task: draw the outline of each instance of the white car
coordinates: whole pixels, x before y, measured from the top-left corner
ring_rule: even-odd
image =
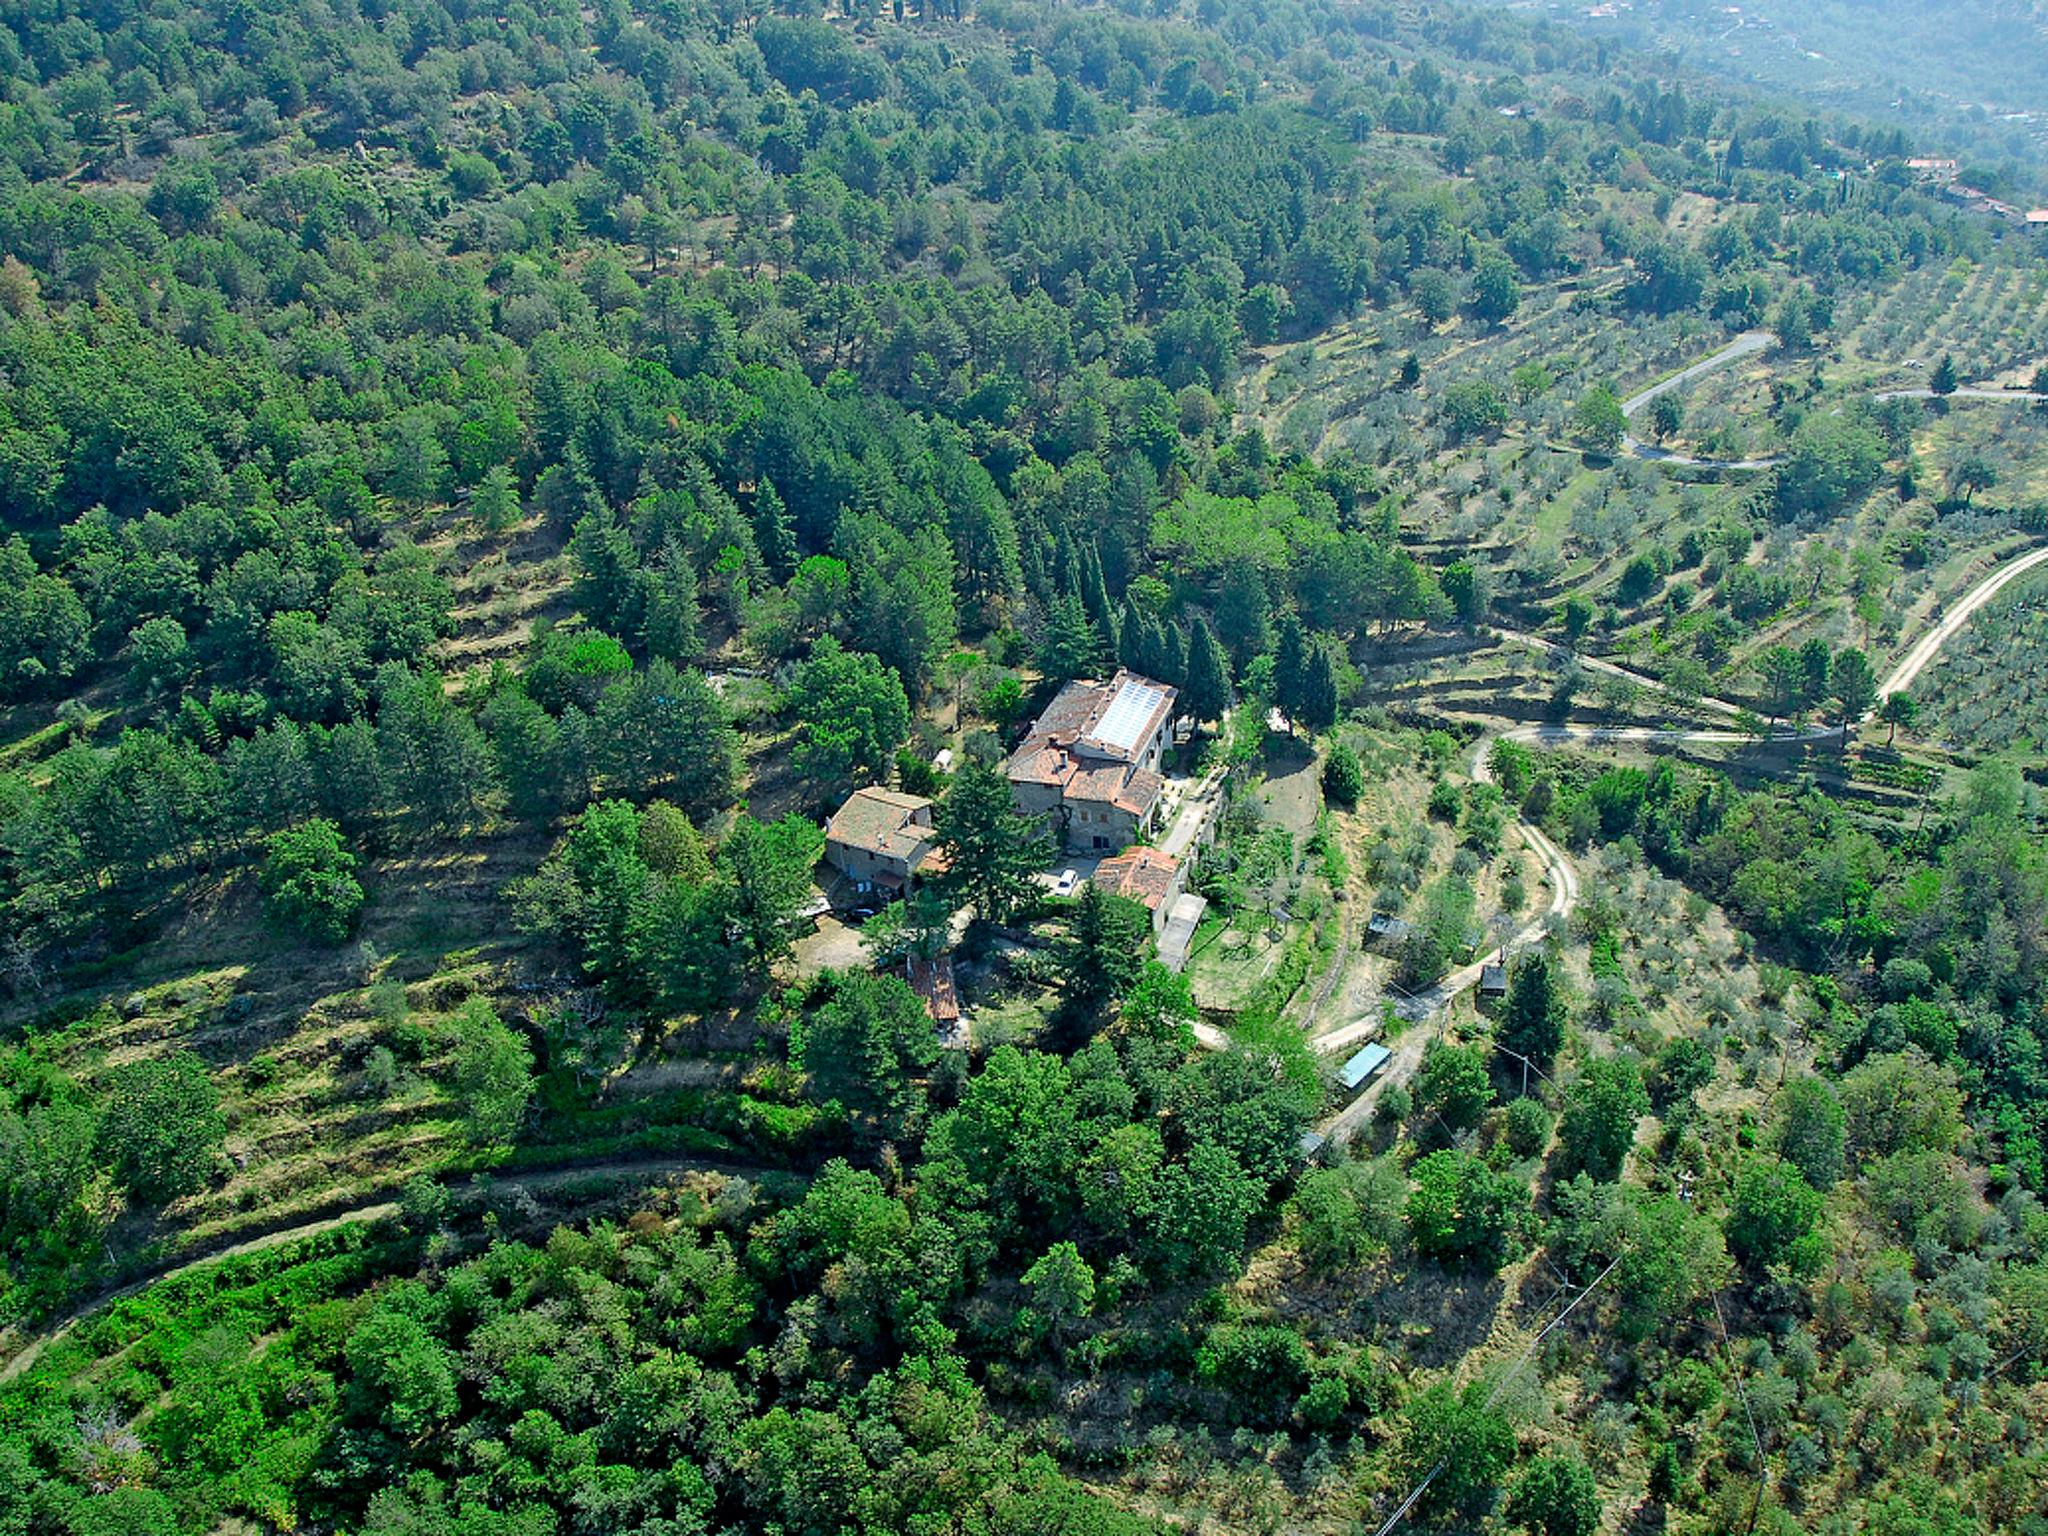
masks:
[[[1069,867],[1060,873],[1053,885],[1053,891],[1056,896],[1063,897],[1071,896],[1077,887],[1079,879],[1078,871]]]

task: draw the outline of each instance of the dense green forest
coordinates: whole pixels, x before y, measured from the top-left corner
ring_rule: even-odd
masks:
[[[0,4],[0,1532],[468,1536],[1357,1530],[2048,1532],[2048,880],[2041,798],[2048,701],[2020,679],[1999,732],[1964,733],[1954,663],[1881,698],[1878,675],[1970,582],[2048,527],[2041,413],[1946,398],[2048,364],[2048,271],[2036,242],[1923,186],[1901,125],[1732,91],[1579,28],[1475,4],[710,4]],[[1003,754],[1062,684],[1124,666],[1180,691],[1174,794],[1222,802],[1189,881],[1210,906],[1185,975],[1160,963],[1138,901],[1043,880],[1064,861],[1012,799]],[[944,875],[878,911],[818,914],[822,822],[852,789],[928,794]],[[944,1041],[902,964],[953,948],[974,1026]],[[1714,744],[1652,761],[1569,728],[1706,719]],[[1542,908],[1554,911],[1482,1010],[1446,981]],[[1755,366],[1637,406],[1631,392],[1752,334]],[[1355,1103],[1333,1071],[1368,1036],[1397,1063]],[[1368,911],[1406,935],[1373,951]]]

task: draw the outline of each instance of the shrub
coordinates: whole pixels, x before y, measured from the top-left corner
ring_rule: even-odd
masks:
[[[1572,1457],[1548,1455],[1531,1460],[1516,1481],[1507,1503],[1507,1518],[1538,1536],[1595,1536],[1600,1524],[1601,1506],[1594,1478],[1584,1463]]]
[[[343,843],[337,824],[324,818],[315,818],[269,837],[261,881],[272,921],[318,944],[337,945],[354,933],[366,896],[356,877],[357,858]]]
[[[1420,1254],[1439,1262],[1456,1263],[1493,1271],[1506,1261],[1528,1206],[1528,1191],[1519,1181],[1496,1173],[1470,1154],[1448,1149],[1425,1156],[1412,1169],[1415,1185],[1406,1208],[1411,1238]]]
[[[1505,1141],[1516,1156],[1526,1158],[1540,1154],[1547,1143],[1553,1123],[1550,1113],[1540,1101],[1533,1097],[1519,1097],[1507,1106],[1503,1129]]]
[[[1339,743],[1332,748],[1323,765],[1322,783],[1325,794],[1334,803],[1347,807],[1355,806],[1364,793],[1365,783],[1362,766],[1356,752],[1347,745]]]
[[[1791,1164],[1769,1156],[1748,1158],[1738,1175],[1726,1227],[1727,1244],[1736,1255],[1760,1267],[1789,1261],[1804,1268],[1805,1248],[1821,1215],[1823,1199]]]
[[[108,1097],[100,1116],[98,1146],[120,1180],[140,1199],[159,1204],[201,1188],[216,1170],[225,1133],[215,1086],[203,1062],[190,1052],[178,1051],[166,1056],[121,1067],[111,1077]]]

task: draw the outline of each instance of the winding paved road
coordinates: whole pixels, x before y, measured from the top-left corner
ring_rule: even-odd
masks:
[[[1629,397],[1622,405],[1624,417],[1631,419],[1644,407],[1657,398],[1679,388],[1701,376],[1767,350],[1776,340],[1771,332],[1754,330],[1743,333],[1708,357]],[[1780,462],[1780,456],[1730,460],[1701,458],[1647,444],[1630,433],[1624,437],[1624,450],[1635,456],[1652,461],[1687,467],[1729,471],[1761,470]]]
[[[1948,641],[1975,613],[1999,594],[2010,582],[2048,563],[2048,547],[2036,549],[2007,562],[1982,581],[1952,607],[1936,626],[1911,647],[1879,686],[1879,697],[1907,690]]]
[[[1564,645],[1523,631],[1497,628],[1490,631],[1496,638],[1524,646],[1544,654],[1567,660],[1586,670],[1620,678],[1647,690],[1668,695],[1672,692],[1669,685],[1658,679],[1628,669],[1602,658],[1590,656]],[[1703,695],[1684,703],[1730,717],[1740,714],[1742,707],[1717,697]]]
[[[1485,733],[1475,745],[1469,765],[1474,782],[1493,782],[1490,755],[1495,741],[1504,740],[1551,746],[1572,742],[1599,744],[1741,745],[1759,738],[1729,729],[1678,729],[1541,724]],[[2005,562],[1966,593],[1930,631],[1911,647],[1881,684],[1878,697],[1907,689],[1961,627],[2011,582],[2048,564],[2048,547],[2040,547]],[[1391,1084],[1406,1081],[1418,1069],[1432,1031],[1412,1027],[1401,1034],[1387,1063],[1360,1094],[1317,1128],[1329,1142],[1347,1142],[1365,1125],[1380,1094]],[[1574,864],[1552,840],[1528,821],[1517,821],[1524,840],[1543,861],[1552,895],[1546,915],[1526,925],[1505,947],[1521,947],[1539,941],[1550,923],[1568,918],[1582,892]],[[1396,1004],[1397,1012],[1414,1023],[1429,1018],[1477,981],[1485,965],[1496,962],[1502,951],[1497,949],[1471,964],[1447,975],[1430,988]],[[1325,1055],[1368,1040],[1379,1032],[1380,1019],[1369,1016],[1311,1041],[1312,1048]],[[1775,727],[1764,739],[1779,741],[1832,739],[1837,733],[1832,727]],[[1501,636],[1555,651],[1555,644],[1516,632],[1501,632]],[[1651,687],[1662,687],[1655,681],[1608,664],[1606,669]],[[1725,701],[1704,699],[1699,702],[1732,714],[1736,707]]]
[[[1768,349],[1775,340],[1769,331],[1746,331],[1706,358],[1626,399],[1622,406],[1624,416],[1631,419],[1651,401],[1699,377]],[[1724,471],[1755,471],[1771,468],[1784,461],[1784,454],[1741,459],[1701,458],[1646,443],[1631,433],[1624,437],[1623,450],[1643,460],[1693,468]],[[2048,403],[2048,393],[1974,386],[1960,387],[1940,397],[1930,388],[1926,386],[1877,391],[1871,397],[1878,402],[1896,399],[1934,399],[2031,403]]]
[[[1871,397],[1879,401],[1895,399],[1935,399],[2048,403],[2048,394],[2029,390],[2010,390],[1979,387],[1960,387],[1943,396],[1926,387],[1879,391]]]
[[[1762,330],[1752,330],[1743,333],[1704,359],[1640,391],[1623,402],[1622,408],[1625,416],[1632,417],[1653,400],[1680,387],[1703,375],[1717,370],[1731,363],[1766,350],[1774,343],[1773,333]]]

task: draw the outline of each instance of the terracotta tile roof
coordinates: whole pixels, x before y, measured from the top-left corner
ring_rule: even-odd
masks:
[[[826,827],[828,840],[884,856],[908,860],[931,835],[930,828],[916,824],[918,814],[928,810],[932,802],[925,798],[877,788],[856,790],[831,818]]]
[[[1163,789],[1164,779],[1150,770],[1134,769],[1122,764],[1107,764],[1078,769],[1067,781],[1063,797],[1070,802],[1111,805],[1136,816],[1144,816],[1155,806]]]
[[[1179,860],[1156,849],[1148,847],[1134,847],[1105,861],[1098,866],[1092,882],[1106,893],[1140,901],[1150,909],[1156,909],[1170,892],[1179,868]]]
[[[959,1021],[962,1012],[951,958],[943,955],[929,961],[912,955],[906,962],[909,985],[923,1001],[934,1023],[945,1024]]]
[[[1028,741],[1009,758],[1006,772],[1011,781],[1055,785],[1064,784],[1073,770],[1073,758],[1060,748],[1035,741]]]
[[[1114,803],[1118,808],[1140,817],[1148,815],[1157,803],[1163,790],[1164,780],[1160,775],[1149,770],[1135,769],[1130,771],[1122,791]]]
[[[1115,804],[1123,797],[1126,781],[1133,773],[1126,765],[1113,763],[1077,766],[1065,782],[1065,798],[1070,801],[1105,804]]]
[[[1065,684],[1006,764],[1011,782],[1061,788],[1065,800],[1112,805],[1134,815],[1148,814],[1164,785],[1158,774],[1131,766],[1134,758],[1172,716],[1177,691],[1124,669],[1107,683],[1076,681]]]

